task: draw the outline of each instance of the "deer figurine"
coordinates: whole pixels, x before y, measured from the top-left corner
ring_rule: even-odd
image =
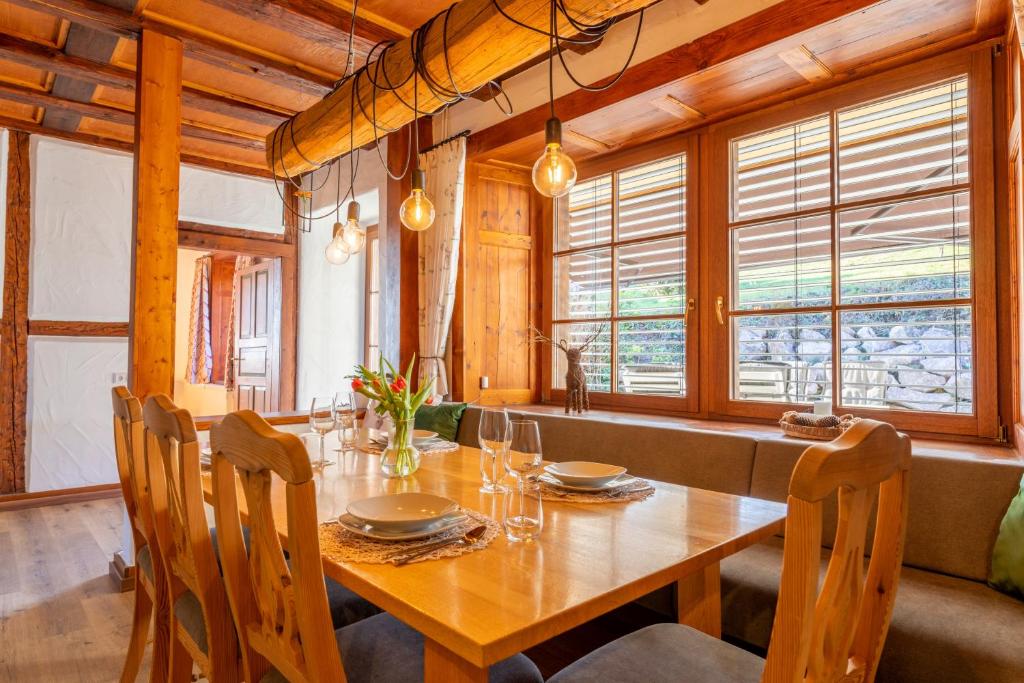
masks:
[[[530,328],[534,335],[531,341],[547,343],[562,350],[566,356],[567,368],[565,379],[565,413],[569,414],[572,410],[578,414],[590,409],[586,375],[581,366],[582,353],[600,336],[604,328],[603,323],[596,332],[590,336],[580,346],[570,346],[565,339],[561,339],[557,342],[542,333],[536,328],[532,326]]]

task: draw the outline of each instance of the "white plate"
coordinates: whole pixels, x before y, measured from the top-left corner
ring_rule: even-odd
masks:
[[[398,532],[381,530],[363,522],[359,519],[348,514],[343,514],[338,518],[338,522],[343,528],[356,534],[376,540],[395,541],[402,541],[419,539],[446,531],[464,522],[468,517],[464,514],[458,511],[446,516],[422,529],[414,531]]]
[[[626,473],[626,468],[602,463],[579,461],[551,463],[544,468],[546,472],[564,484],[586,487],[599,487],[611,482]]]
[[[427,430],[415,429],[414,428],[412,438],[413,444],[417,446],[422,445],[438,437],[437,432]]]
[[[637,478],[631,475],[625,475],[599,486],[582,486],[565,484],[554,477],[545,473],[539,477],[540,480],[558,489],[566,491],[575,492],[593,493],[607,491],[613,491],[621,487],[633,484],[637,481]]]
[[[404,532],[419,530],[449,514],[459,507],[456,502],[448,498],[426,493],[407,492],[373,497],[352,502],[347,507],[348,513],[381,531]]]

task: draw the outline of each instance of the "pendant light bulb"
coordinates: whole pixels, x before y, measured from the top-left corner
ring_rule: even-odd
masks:
[[[546,126],[546,144],[544,152],[534,164],[532,174],[533,183],[538,192],[544,196],[553,198],[562,196],[568,193],[576,183],[577,173],[575,164],[562,148],[561,143],[561,124],[559,119],[553,117],[548,120]]]
[[[342,239],[349,254],[355,254],[360,252],[364,248],[366,239],[366,231],[360,226],[359,222],[360,204],[355,201],[351,201],[348,206],[348,218],[342,232]]]
[[[422,231],[428,229],[433,223],[435,216],[434,206],[424,192],[425,182],[425,172],[418,168],[413,171],[412,180],[412,190],[410,195],[401,205],[399,214],[401,222],[405,227],[413,231]]]
[[[344,239],[344,227],[340,222],[336,222],[333,227],[333,237],[325,249],[325,256],[328,262],[334,265],[343,265],[350,259],[350,253]]]

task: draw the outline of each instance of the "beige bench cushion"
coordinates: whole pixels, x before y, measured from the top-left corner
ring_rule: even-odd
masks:
[[[877,680],[890,682],[905,681],[937,682],[984,681],[988,683],[1009,683],[1024,680],[1024,650],[1019,643],[1024,630],[1024,604],[977,582],[904,566],[898,588],[893,619],[881,660]],[[761,648],[766,648],[770,637],[782,566],[782,539],[774,538],[725,559],[722,565],[723,633]],[[822,570],[830,553],[825,549],[822,554]]]

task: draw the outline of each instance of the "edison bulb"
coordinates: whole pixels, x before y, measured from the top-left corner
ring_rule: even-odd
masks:
[[[341,223],[335,223],[333,233],[333,238],[328,244],[325,250],[325,256],[328,262],[334,265],[343,265],[350,259],[350,253],[344,238],[344,230]]]
[[[409,196],[402,204],[400,208],[400,220],[405,227],[414,231],[422,231],[428,229],[433,223],[435,216],[435,210],[433,205],[422,189],[414,188]]]
[[[342,232],[342,240],[349,254],[359,253],[363,248],[365,244],[366,236],[365,230],[360,227],[358,221],[349,218]]]
[[[546,145],[544,153],[538,158],[533,167],[532,176],[534,185],[539,193],[547,197],[560,197],[568,193],[575,184],[577,176],[576,166],[572,160],[564,151],[559,143],[553,142]]]

